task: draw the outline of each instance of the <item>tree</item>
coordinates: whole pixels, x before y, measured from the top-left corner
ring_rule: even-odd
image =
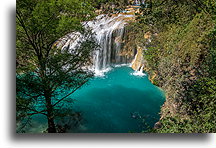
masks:
[[[34,115],[39,114],[45,115],[47,117],[48,125],[48,132],[53,133],[57,132],[55,123],[55,119],[60,113],[60,111],[67,109],[65,101],[71,101],[69,96],[89,80],[94,75],[87,68],[90,64],[91,60],[90,56],[92,52],[96,47],[94,40],[90,32],[85,30],[82,26],[81,22],[91,19],[94,15],[92,6],[87,1],[81,0],[33,0],[30,1],[26,0],[18,0],[17,3],[16,17],[17,25],[17,99],[17,123],[27,117],[29,118]],[[67,34],[78,30],[81,34],[78,34],[83,41],[77,44],[76,48],[70,50],[69,45],[62,51],[58,45],[59,39]],[[65,39],[70,39],[68,35]]]

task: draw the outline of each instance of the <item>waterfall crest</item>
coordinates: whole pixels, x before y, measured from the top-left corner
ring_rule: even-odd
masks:
[[[127,35],[127,31],[125,27],[128,22],[135,19],[134,10],[129,9],[129,10],[126,9],[124,13],[114,14],[110,16],[104,14],[97,16],[94,20],[83,23],[84,27],[91,29],[94,37],[99,46],[97,50],[93,51],[92,56],[92,65],[89,65],[89,69],[93,70],[96,76],[104,76],[104,73],[108,71],[114,67],[121,65],[130,65],[135,71],[139,71],[139,74],[142,73],[143,68],[142,55],[142,50],[134,49],[131,54],[127,54],[124,50],[124,46],[125,38]],[[57,46],[64,48],[68,46],[72,54],[76,52],[75,47],[81,42],[85,40],[81,33],[77,32],[74,32],[61,39]]]
[[[91,29],[96,40],[99,46],[98,50],[97,50],[92,53],[93,65],[90,66],[90,69],[94,71],[96,75],[102,76],[103,74],[111,69],[111,67],[117,64],[127,64],[131,62],[134,57],[128,56],[124,54],[122,54],[123,50],[125,34],[126,34],[125,25],[130,21],[135,19],[134,13],[127,11],[126,12],[117,14],[112,14],[114,15],[110,16],[104,14],[97,16],[94,20],[86,22],[83,23],[83,24],[85,28],[89,28]],[[62,38],[58,45],[60,48],[61,46],[63,50],[65,47],[69,47],[72,53],[74,52],[75,48],[79,43],[79,42],[84,40],[84,39],[81,33],[77,32],[74,32]]]
[[[123,14],[119,14],[117,15],[110,16],[104,15],[100,15],[93,21],[89,21],[86,25],[91,28],[94,33],[95,33],[95,37],[98,42],[99,46],[99,49],[94,52],[93,55],[93,69],[94,69],[96,73],[106,71],[106,69],[109,69],[111,65],[116,64],[125,64],[129,62],[131,62],[127,56],[120,54],[123,50],[124,41],[124,37],[126,32],[125,30],[125,26],[129,20],[133,19],[134,15]]]

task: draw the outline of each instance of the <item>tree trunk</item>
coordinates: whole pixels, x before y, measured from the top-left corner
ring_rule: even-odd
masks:
[[[54,121],[54,117],[53,106],[51,102],[51,95],[50,91],[46,90],[45,92],[46,104],[47,112],[48,126],[48,133],[56,133],[56,129]]]
[[[47,101],[47,112],[48,126],[48,133],[56,133],[56,129],[54,121],[53,107],[51,103],[51,100],[49,99],[50,100],[46,99]]]
[[[53,107],[51,99],[52,99],[52,93],[51,89],[52,90],[50,86],[50,82],[46,75],[46,59],[43,59],[42,55],[38,55],[38,59],[40,64],[40,73],[42,80],[43,85],[44,83],[44,89],[43,87],[44,93],[44,97],[45,97],[47,113],[48,127],[48,133],[56,133],[57,131],[55,126],[54,117]]]
[[[56,133],[56,126],[55,128],[54,118],[52,117],[48,117],[47,115],[48,123],[48,133]]]

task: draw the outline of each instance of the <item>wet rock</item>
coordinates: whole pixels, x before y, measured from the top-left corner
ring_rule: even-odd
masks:
[[[136,70],[136,71],[140,69],[140,68],[144,66],[143,52],[142,48],[138,46],[137,49],[137,53],[133,61],[132,62],[132,69]]]
[[[159,121],[155,123],[154,128],[154,129],[158,129],[162,127],[162,125],[160,121]]]

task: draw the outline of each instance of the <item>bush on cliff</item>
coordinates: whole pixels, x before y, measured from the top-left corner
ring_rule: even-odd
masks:
[[[198,0],[188,1],[190,0],[176,1],[169,0],[163,1],[153,0],[148,2],[153,6],[150,8],[144,8],[137,17],[137,21],[129,26],[130,30],[131,38],[128,39],[128,44],[134,41],[140,46],[148,48],[144,52],[144,57],[147,62],[146,67],[146,71],[151,75],[156,72],[156,76],[153,81],[166,92],[166,101],[161,110],[161,118],[162,128],[156,130],[156,132],[171,133],[212,132],[216,132],[215,125],[215,108],[214,106],[216,101],[215,90],[216,74],[215,70],[216,65],[215,52],[216,51],[215,46],[215,5],[213,0],[206,0],[202,1]],[[147,32],[151,32],[151,41],[149,44],[144,37]]]

